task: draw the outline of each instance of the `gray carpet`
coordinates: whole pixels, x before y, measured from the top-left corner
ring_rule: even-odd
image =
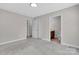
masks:
[[[66,46],[60,45],[52,42],[44,41],[46,40],[36,39],[24,39],[26,40],[22,40],[17,42],[4,45],[0,46],[0,55],[75,55],[79,54],[75,48],[70,48]]]

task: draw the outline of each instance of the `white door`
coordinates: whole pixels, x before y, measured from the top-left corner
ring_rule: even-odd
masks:
[[[39,38],[39,20],[35,19],[34,21],[33,19],[32,28],[32,37],[35,38]]]

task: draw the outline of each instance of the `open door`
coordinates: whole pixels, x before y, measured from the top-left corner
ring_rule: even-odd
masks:
[[[61,42],[61,16],[55,16],[57,17],[52,17],[50,20],[50,40],[54,42],[59,43]]]

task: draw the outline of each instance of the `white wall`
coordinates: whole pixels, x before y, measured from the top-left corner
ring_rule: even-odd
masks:
[[[77,45],[79,48],[79,5],[71,8],[67,8],[69,9],[64,10],[63,17],[63,25],[62,23],[63,27],[62,29],[63,31],[62,42],[66,44],[71,45],[76,47]]]
[[[49,19],[50,24],[49,22],[50,26],[49,24],[50,28],[50,32],[51,31],[55,30],[59,32],[61,31],[61,16],[57,16],[55,17],[51,17],[51,19]]]
[[[49,20],[53,15],[53,17],[60,16],[61,16],[61,44],[64,44],[76,47],[79,47],[79,25],[78,27],[79,23],[79,5],[78,5],[68,8],[58,11],[41,16],[35,18],[38,19],[40,19],[42,31],[41,29],[41,37],[39,38],[42,38],[44,40],[48,40],[49,42],[50,35],[50,31],[49,27],[50,23],[49,25]]]
[[[0,10],[0,43],[11,41],[21,39],[26,39],[27,33],[27,21],[26,20],[30,18],[28,17],[27,17],[13,13],[3,10]]]

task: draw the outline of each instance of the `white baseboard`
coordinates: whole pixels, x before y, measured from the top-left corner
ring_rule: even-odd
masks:
[[[15,42],[23,40],[26,40],[26,38],[22,38],[18,39],[10,41],[0,43],[0,45],[3,45]]]
[[[61,43],[62,45],[69,46],[75,48],[79,48],[79,46],[74,45],[66,43]]]

